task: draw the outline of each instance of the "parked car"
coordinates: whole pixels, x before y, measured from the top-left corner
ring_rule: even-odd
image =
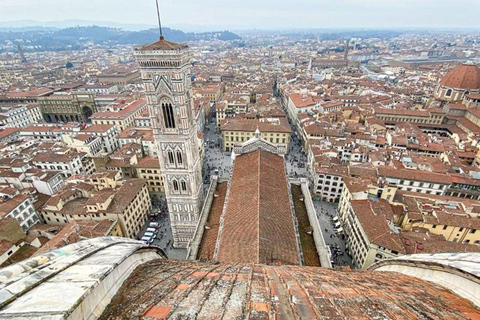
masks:
[[[150,232],[146,232],[144,235],[144,237],[148,237],[149,239],[153,237],[154,237],[154,233]]]
[[[150,222],[149,224],[149,228],[153,228],[158,229],[159,227],[159,223],[157,222]]]
[[[145,243],[151,243],[150,241],[153,239],[150,237],[145,236],[141,238],[141,242],[142,241]]]
[[[146,229],[146,233],[154,233],[158,232],[158,229],[150,227]]]

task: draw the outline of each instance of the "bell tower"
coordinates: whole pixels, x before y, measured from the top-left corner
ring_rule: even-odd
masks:
[[[164,178],[165,190],[174,242],[174,248],[185,248],[193,237],[203,202],[203,189],[199,149],[196,126],[192,111],[193,103],[191,84],[190,56],[188,46],[166,41],[161,34],[159,41],[150,44],[134,47],[134,54],[139,66],[151,118],[155,140],[158,146],[160,167]]]

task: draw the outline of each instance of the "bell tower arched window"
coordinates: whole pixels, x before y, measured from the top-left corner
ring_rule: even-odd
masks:
[[[176,153],[177,157],[177,161],[178,165],[183,165],[183,159],[182,155],[180,151],[177,151]]]
[[[181,183],[181,187],[182,191],[186,192],[187,191],[187,187],[186,182],[182,180]]]
[[[169,164],[173,164],[175,163],[174,160],[174,156],[173,152],[169,150],[167,153],[168,157],[168,160]]]
[[[173,180],[173,188],[175,192],[178,192],[179,190],[179,185],[177,180]]]
[[[175,127],[175,121],[172,104],[170,103],[163,103],[161,104],[165,127],[168,128],[174,129]]]

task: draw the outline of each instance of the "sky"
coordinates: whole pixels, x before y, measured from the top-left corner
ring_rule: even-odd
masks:
[[[160,0],[161,13],[163,25],[183,29],[196,28],[213,29],[283,29],[326,28],[388,28],[409,27],[446,28],[454,27],[467,28],[480,28],[480,0]],[[59,21],[76,19],[94,21],[108,21],[126,24],[156,25],[155,0],[0,0],[0,22],[23,20],[46,21]]]

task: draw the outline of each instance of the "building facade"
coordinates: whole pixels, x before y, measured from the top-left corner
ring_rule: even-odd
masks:
[[[19,105],[15,107],[0,107],[0,127],[23,128],[32,124],[36,123],[42,119],[42,115],[41,110],[38,104],[32,104],[28,105]]]
[[[196,126],[192,112],[193,108],[193,100],[191,84],[191,66],[188,46],[169,42],[161,37],[158,42],[134,48],[134,54],[139,65],[152,120],[155,140],[158,145],[160,166],[164,176],[164,185],[174,241],[173,245],[178,248],[187,247],[188,243],[193,237],[198,222],[203,200],[203,190],[200,157]]]
[[[254,137],[256,130],[261,131],[261,138],[266,140],[278,146],[285,147],[288,152],[290,144],[291,129],[286,119],[282,118],[260,119],[261,120],[253,119],[247,119],[231,118],[222,124],[220,128],[222,136],[222,146],[224,151],[232,151],[235,145],[245,142]]]
[[[23,230],[25,231],[40,221],[33,205],[33,200],[27,195],[22,194],[16,196],[12,198],[7,201],[0,204],[0,217],[14,218],[18,221]]]
[[[48,122],[87,122],[92,114],[97,111],[95,100],[95,93],[91,92],[79,92],[59,93],[44,97],[40,97],[38,100],[44,119]]]

